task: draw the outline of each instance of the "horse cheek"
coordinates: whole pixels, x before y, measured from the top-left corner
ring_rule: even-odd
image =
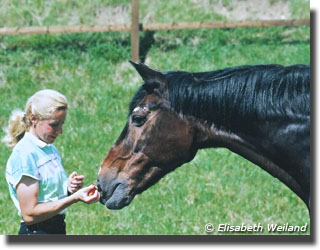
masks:
[[[154,159],[156,163],[167,165],[174,165],[181,164],[186,161],[186,158],[189,158],[188,155],[189,150],[192,143],[192,135],[190,135],[190,129],[184,121],[180,120],[177,122],[170,122],[172,117],[169,116],[164,120],[170,123],[163,124],[158,124],[158,126],[163,128],[151,134],[158,135],[150,138],[150,143],[148,149],[152,149],[147,153],[151,156],[150,158]]]

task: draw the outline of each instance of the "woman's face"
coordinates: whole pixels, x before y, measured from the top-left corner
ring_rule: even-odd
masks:
[[[58,136],[58,135],[62,134],[62,127],[66,118],[67,111],[63,109],[61,110],[55,111],[49,119],[43,120],[38,120],[32,121],[33,125],[32,127],[33,131],[32,132],[41,140],[47,143],[48,144],[52,144]]]

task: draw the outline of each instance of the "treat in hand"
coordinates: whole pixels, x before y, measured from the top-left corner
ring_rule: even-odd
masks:
[[[88,196],[89,196],[93,195],[98,188],[97,187],[94,183],[93,186],[94,184],[93,188],[91,188],[88,192]]]

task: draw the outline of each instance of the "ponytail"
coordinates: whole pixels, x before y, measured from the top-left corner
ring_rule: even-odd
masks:
[[[21,110],[14,110],[11,115],[9,119],[9,123],[8,127],[4,129],[4,130],[6,134],[4,138],[2,140],[11,150],[23,136],[30,125],[26,123],[26,117],[25,113]]]

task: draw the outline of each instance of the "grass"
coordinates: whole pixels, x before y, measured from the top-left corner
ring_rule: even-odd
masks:
[[[53,88],[65,94],[69,100],[70,108],[64,128],[64,134],[58,138],[55,144],[62,156],[64,166],[68,174],[75,170],[86,177],[84,184],[88,185],[95,182],[99,166],[105,155],[120,134],[126,122],[129,102],[141,83],[140,78],[127,61],[130,57],[130,33],[107,33],[105,34],[77,34],[20,36],[0,37],[0,88],[2,104],[0,108],[0,126],[5,127],[11,111],[15,108],[23,108],[28,97],[38,90],[45,88]],[[197,235],[207,234],[204,229],[208,222],[216,226],[221,223],[236,225],[246,224],[251,225],[261,223],[265,228],[272,223],[296,225],[303,225],[310,222],[307,208],[301,200],[283,184],[253,164],[225,149],[208,149],[199,151],[194,160],[171,173],[154,186],[135,198],[130,206],[118,211],[106,210],[99,202],[88,206],[78,202],[67,209],[67,234],[138,235],[186,234]],[[253,64],[274,63],[286,65],[301,63],[310,64],[310,46],[309,27],[275,27],[273,28],[260,28],[184,31],[164,31],[155,33],[155,41],[147,54],[146,63],[160,70],[173,70],[204,71],[244,64]],[[0,178],[0,234],[17,234],[20,219],[10,199],[4,173]],[[10,152],[1,142],[0,147],[0,168],[3,173]],[[0,138],[5,134],[0,130]],[[261,234],[270,234],[266,230]]]
[[[21,1],[17,0],[0,0],[1,7],[0,12],[0,27],[31,26],[65,25],[96,24],[116,23],[119,24],[130,23],[131,0],[67,0],[58,0],[54,1],[46,0]],[[224,15],[217,13],[216,8],[223,8],[228,11],[233,9],[234,5],[238,4],[237,1],[223,0],[185,0],[182,2],[175,0],[164,0],[160,1],[154,0],[140,0],[139,3],[140,22],[144,23],[165,22],[187,22],[200,21],[227,20]],[[310,0],[265,0],[262,2],[269,2],[269,5],[273,5],[279,2],[287,3],[289,6],[291,18],[309,18],[310,10]],[[256,15],[257,9],[253,10],[244,10]],[[281,19],[281,15],[276,18]],[[238,20],[240,18],[234,17]]]

